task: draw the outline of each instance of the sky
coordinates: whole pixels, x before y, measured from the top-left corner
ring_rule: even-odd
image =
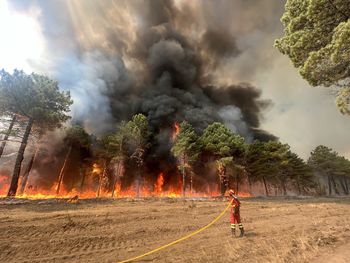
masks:
[[[189,7],[193,12],[190,17],[199,28],[219,24],[224,30],[229,29],[234,39],[233,43],[239,52],[226,58],[220,60],[212,73],[217,82],[222,84],[248,82],[262,90],[262,97],[272,101],[271,105],[263,111],[261,118],[261,128],[279,137],[281,142],[289,144],[293,150],[305,159],[316,146],[323,144],[350,158],[350,117],[341,115],[336,108],[333,97],[328,89],[311,87],[298,73],[289,60],[273,47],[274,40],[283,34],[283,28],[279,20],[283,12],[283,1],[262,0],[250,1],[220,1],[214,6],[207,2],[192,1]],[[68,41],[73,34],[87,50],[97,43],[104,43],[104,34],[98,34],[86,26],[80,26],[87,18],[85,12],[93,12],[81,3],[84,1],[70,1],[75,4],[68,4],[72,23],[68,25],[63,24],[51,31],[49,26],[54,24],[48,17],[48,12],[57,13],[50,4],[26,4],[33,1],[24,1],[16,0],[13,6],[10,0],[0,0],[0,67],[8,71],[19,68],[29,73],[35,71],[51,75],[61,80],[60,76],[69,74],[73,69],[80,72],[78,75],[86,79],[76,82],[74,73],[69,83],[77,86],[73,93],[73,99],[77,102],[73,114],[81,115],[85,109],[79,101],[88,100],[88,97],[94,96],[102,101],[97,105],[106,105],[105,98],[94,93],[94,85],[100,85],[98,76],[101,74],[98,67],[92,67],[97,56],[101,62],[99,53],[87,53],[77,68],[74,58],[81,59],[73,52],[76,48],[74,41]],[[133,8],[142,14],[141,7],[131,4],[123,6],[114,6],[113,20],[114,25],[120,23],[120,34],[131,39],[127,44],[132,45],[133,34],[132,29],[133,25],[128,24],[130,13],[125,11]],[[110,63],[108,58],[103,60],[103,67],[112,70],[120,66]],[[101,30],[108,21],[88,16],[92,22],[101,25]],[[109,111],[98,106],[98,110],[90,109],[92,113],[96,112],[100,115],[102,109],[107,122]],[[181,33],[188,36],[186,29],[179,21],[175,21]],[[125,58],[125,64],[133,66],[133,60]],[[66,69],[54,65],[68,65],[72,65]],[[102,13],[108,9],[101,4]],[[186,5],[180,1],[176,1],[179,6]],[[92,91],[88,93],[85,91],[86,87]],[[98,46],[105,50],[110,47]],[[134,21],[139,24],[138,16]]]

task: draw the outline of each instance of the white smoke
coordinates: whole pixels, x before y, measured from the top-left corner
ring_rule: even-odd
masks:
[[[69,54],[54,60],[49,69],[49,73],[53,78],[58,80],[62,89],[66,90],[70,90],[74,103],[71,108],[72,119],[79,122],[83,126],[90,132],[97,134],[107,130],[111,129],[114,123],[111,113],[109,101],[106,95],[107,91],[107,86],[109,82],[118,82],[124,70],[124,66],[121,60],[117,58],[108,58],[98,51],[85,53],[79,58],[74,54]]]
[[[244,123],[243,116],[241,110],[237,107],[230,105],[221,108],[218,112],[219,116],[223,119],[225,124],[232,132],[244,135],[245,139],[249,142],[253,139],[252,135],[249,131],[249,130],[245,122]]]

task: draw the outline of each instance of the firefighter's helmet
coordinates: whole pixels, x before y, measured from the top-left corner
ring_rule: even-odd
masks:
[[[230,196],[234,196],[235,194],[234,190],[232,188],[231,190],[230,188],[229,193]]]

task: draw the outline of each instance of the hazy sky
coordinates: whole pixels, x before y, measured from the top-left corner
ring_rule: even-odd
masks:
[[[341,154],[350,158],[350,118],[340,114],[335,106],[334,99],[327,89],[310,87],[300,76],[287,57],[279,53],[273,46],[274,39],[283,34],[283,28],[279,20],[282,14],[284,5],[283,1],[265,0],[243,1],[212,1],[218,4],[214,7],[217,17],[209,17],[213,21],[223,21],[221,26],[229,28],[235,34],[235,43],[240,52],[232,58],[222,61],[217,70],[213,73],[222,83],[231,82],[250,82],[263,91],[262,97],[273,101],[273,105],[265,111],[262,121],[262,128],[279,137],[281,141],[290,144],[293,150],[306,159],[311,150],[321,144],[331,147]],[[60,50],[53,50],[43,29],[42,22],[43,10],[40,5],[19,12],[9,7],[10,0],[0,0],[0,30],[1,34],[0,49],[0,67],[10,71],[15,67],[22,68],[28,72],[39,68],[44,71],[43,67],[38,66],[50,60],[50,56]],[[190,3],[195,11],[201,6],[202,1],[195,1]],[[203,14],[200,19],[206,18],[205,8],[197,13]],[[15,1],[24,5],[25,1]],[[198,14],[194,14],[191,19],[196,18]],[[210,4],[206,3],[206,8],[210,8]],[[61,34],[65,34],[64,27]],[[59,11],[51,10],[59,14]]]

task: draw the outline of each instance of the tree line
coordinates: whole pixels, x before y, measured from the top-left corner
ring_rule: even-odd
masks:
[[[113,176],[109,176],[110,181],[111,196],[115,195],[115,187],[125,172],[126,163],[132,164],[135,175],[136,195],[140,196],[141,181],[145,163],[152,140],[152,133],[146,116],[142,114],[135,114],[131,120],[119,123],[113,132],[100,138],[90,135],[79,125],[67,125],[69,109],[72,102],[69,92],[59,90],[58,83],[44,76],[33,73],[29,75],[16,69],[12,75],[3,70],[0,73],[0,114],[8,121],[7,128],[2,131],[3,136],[0,146],[0,158],[10,137],[18,136],[20,145],[18,150],[9,188],[8,196],[14,196],[19,193],[23,193],[29,174],[38,151],[38,146],[33,152],[23,172],[22,165],[25,151],[30,139],[40,141],[45,132],[55,129],[64,129],[64,136],[63,145],[66,150],[57,180],[56,194],[60,193],[71,155],[76,151],[80,152],[79,167],[81,182],[79,188],[83,189],[87,174],[94,172],[90,169],[95,163],[102,167],[99,178],[97,196],[101,192],[104,182],[108,176],[110,165],[114,167]],[[333,150],[324,146],[318,146],[311,154],[307,162],[291,151],[290,146],[277,141],[270,141],[266,142],[256,141],[247,144],[243,137],[233,132],[222,123],[216,122],[209,125],[202,131],[196,131],[189,122],[185,121],[179,124],[179,133],[173,138],[171,152],[177,163],[177,168],[182,177],[182,194],[185,195],[187,186],[192,192],[193,186],[193,176],[198,173],[198,167],[203,171],[207,170],[207,165],[215,166],[220,191],[222,196],[229,186],[239,192],[242,181],[246,178],[250,187],[258,182],[262,183],[266,195],[273,195],[271,188],[278,191],[285,196],[290,192],[301,194],[317,193],[322,194],[349,194],[348,181],[350,174],[350,161],[340,156]],[[21,185],[18,185],[20,175],[22,176]]]

